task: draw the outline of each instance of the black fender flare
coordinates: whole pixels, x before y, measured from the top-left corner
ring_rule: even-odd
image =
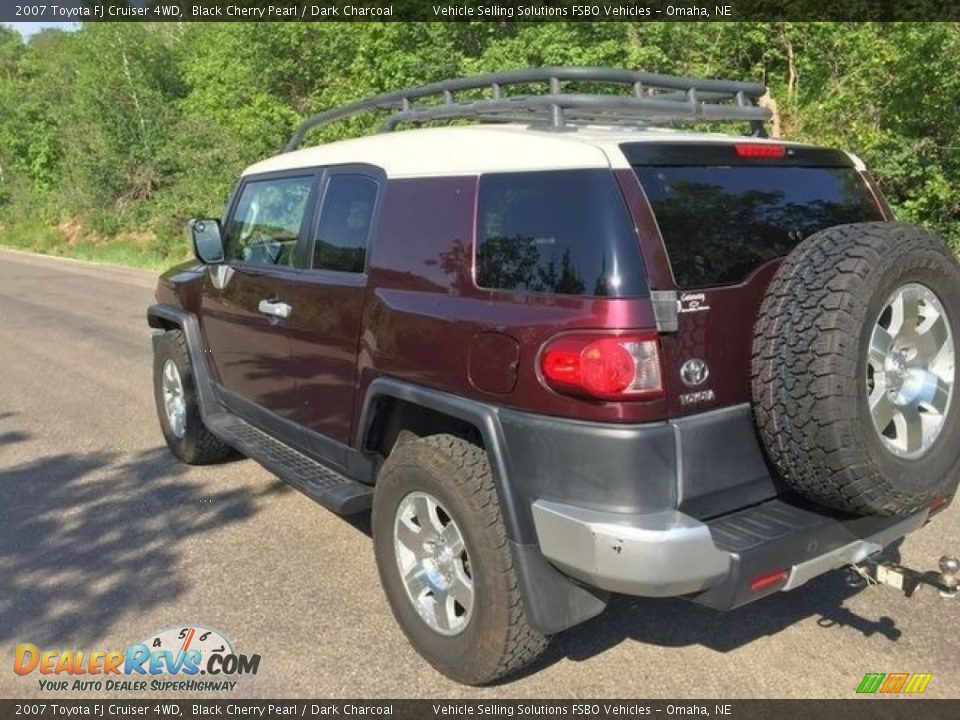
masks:
[[[357,428],[356,447],[363,448],[373,423],[377,399],[385,397],[394,398],[456,418],[476,427],[483,440],[501,503],[501,511],[509,540],[516,540],[522,537],[519,513],[511,501],[514,495],[511,491],[505,443],[495,407],[444,392],[388,377],[380,377],[372,381],[367,390]]]
[[[363,448],[375,416],[376,400],[385,397],[396,398],[455,418],[473,425],[481,435],[489,459],[503,519],[528,619],[532,627],[545,634],[554,634],[596,616],[605,609],[609,594],[599,590],[586,588],[574,582],[551,565],[541,553],[538,544],[521,541],[529,536],[532,529],[523,527],[527,516],[517,504],[522,493],[513,492],[513,483],[523,479],[511,477],[508,449],[503,433],[496,406],[388,377],[380,377],[371,382],[365,396],[355,438],[356,447]]]
[[[204,346],[198,320],[195,314],[166,304],[155,304],[148,307],[146,312],[148,325],[156,330],[166,331],[175,327],[183,332],[197,388],[197,397],[201,416],[206,422],[211,412],[220,406],[212,385],[212,378],[207,357],[199,350]],[[160,333],[154,333],[154,345],[156,340]]]

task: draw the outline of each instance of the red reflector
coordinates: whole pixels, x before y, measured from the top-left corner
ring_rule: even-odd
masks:
[[[764,574],[756,577],[750,584],[750,591],[755,592],[768,588],[786,580],[789,572],[785,569]]]
[[[942,510],[949,504],[950,498],[946,497],[938,497],[933,500],[929,505],[929,515],[932,515]]]
[[[766,159],[783,158],[786,154],[786,148],[782,145],[763,143],[736,143],[734,146],[737,154],[741,157],[749,158]]]

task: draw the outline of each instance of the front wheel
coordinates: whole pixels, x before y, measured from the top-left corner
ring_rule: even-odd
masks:
[[[380,472],[374,496],[372,529],[378,570],[393,614],[415,649],[441,673],[459,682],[473,685],[486,684],[520,669],[538,657],[549,641],[528,625],[488,461],[483,449],[452,435],[437,435],[402,443],[394,449]]]
[[[182,330],[170,330],[159,337],[155,347],[153,372],[154,392],[159,421],[166,443],[175,456],[186,463],[195,465],[215,463],[226,459],[235,453],[233,449],[211,433],[204,425],[198,403],[193,371]]]

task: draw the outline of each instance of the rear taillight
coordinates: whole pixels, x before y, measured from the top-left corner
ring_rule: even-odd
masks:
[[[775,159],[784,158],[786,154],[786,148],[782,145],[766,143],[735,143],[734,145],[737,155],[744,158],[767,159]]]
[[[655,333],[636,333],[613,336],[600,336],[593,334],[574,334],[561,336],[549,342],[541,352],[540,369],[545,383],[552,388],[563,393],[617,400],[643,399],[663,394],[663,389],[658,338]]]

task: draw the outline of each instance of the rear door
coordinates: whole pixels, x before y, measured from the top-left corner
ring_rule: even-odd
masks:
[[[698,412],[749,401],[750,360],[753,324],[765,291],[780,260],[803,239],[824,228],[844,223],[883,220],[882,212],[865,179],[846,154],[828,150],[756,143],[669,144],[638,144],[623,146],[652,210],[669,270],[657,290],[676,290],[679,301],[679,330],[662,337],[672,416]]]
[[[247,401],[283,417],[294,418],[298,406],[291,357],[289,330],[292,318],[304,310],[296,301],[296,282],[304,263],[306,230],[311,213],[317,174],[309,170],[246,178],[238,189],[231,211],[224,225],[226,258],[224,264],[212,268],[205,282],[201,316],[201,327],[220,383],[227,392],[227,400]]]
[[[368,244],[374,232],[378,206],[387,179],[381,170],[368,165],[351,165],[327,169],[322,179],[317,219],[308,232],[308,268],[301,274],[297,292],[302,305],[290,323],[294,370],[299,406],[295,417],[299,424],[342,445],[350,444],[357,379],[357,358],[367,281],[366,264]]]

